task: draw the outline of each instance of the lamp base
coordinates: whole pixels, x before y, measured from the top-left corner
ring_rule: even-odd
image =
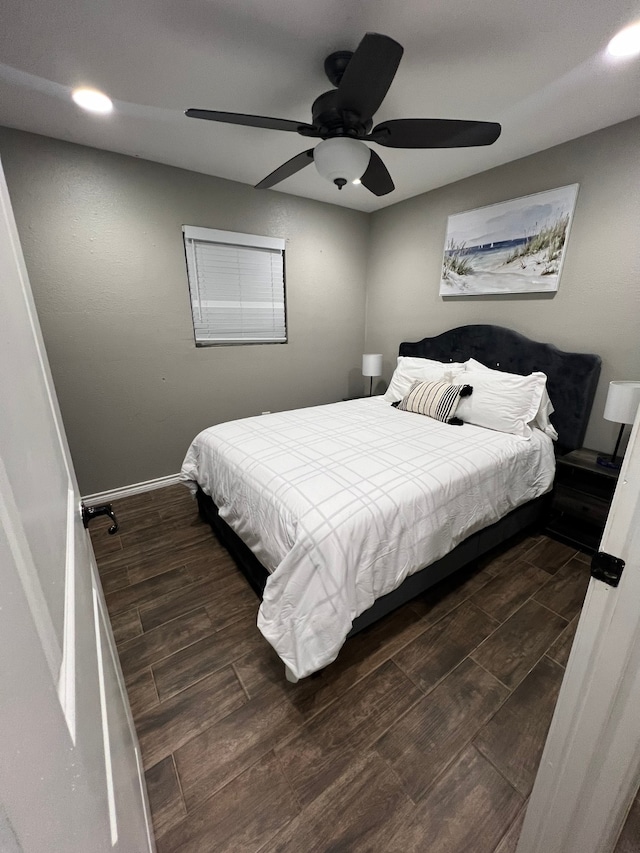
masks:
[[[609,457],[598,456],[596,461],[598,465],[610,469],[617,470],[621,469],[622,459],[618,459]]]
[[[614,450],[611,457],[601,456],[597,457],[597,464],[610,469],[619,470],[622,463],[622,458],[618,459],[617,456],[625,425],[624,423],[621,423],[618,435]]]

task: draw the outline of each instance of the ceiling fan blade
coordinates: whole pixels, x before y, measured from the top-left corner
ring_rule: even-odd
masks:
[[[304,132],[304,135],[311,135],[308,131],[315,131],[312,125],[302,122],[261,116],[197,109],[188,109],[184,114],[188,117],[251,127],[296,132]]]
[[[376,33],[367,33],[362,40],[348,63],[337,90],[337,108],[357,113],[362,120],[370,119],[378,110],[393,80],[403,54],[403,47],[390,37]]]
[[[399,119],[385,122],[377,125],[366,139],[390,148],[413,148],[417,149],[466,147],[492,145],[501,134],[501,124],[490,122],[438,119]]]
[[[393,181],[386,167],[380,157],[375,151],[371,150],[371,155],[368,167],[361,178],[361,184],[377,196],[385,195],[393,191],[395,188]]]
[[[313,160],[314,149],[309,149],[298,154],[286,162],[271,173],[254,187],[260,189],[269,188],[291,176],[306,166],[310,164]]]

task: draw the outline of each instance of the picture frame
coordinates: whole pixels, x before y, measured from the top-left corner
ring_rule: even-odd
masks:
[[[474,296],[502,294],[548,293],[557,291],[562,270],[579,187],[576,183],[448,216],[440,284],[440,296]]]

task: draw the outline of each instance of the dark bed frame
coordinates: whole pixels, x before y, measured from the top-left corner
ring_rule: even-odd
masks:
[[[601,358],[593,354],[563,352],[550,344],[535,342],[514,331],[496,325],[467,325],[450,330],[438,336],[400,345],[399,355],[435,359],[441,361],[463,362],[472,357],[486,365],[502,371],[526,375],[534,371],[542,371],[548,376],[547,387],[556,410],[551,419],[559,435],[556,451],[560,455],[582,446],[601,368]],[[453,573],[472,563],[497,546],[539,523],[545,512],[550,495],[545,495],[518,508],[497,522],[470,536],[444,557],[410,576],[394,591],[376,600],[370,608],[355,619],[349,638]],[[269,573],[245,544],[219,516],[218,509],[212,499],[198,487],[197,498],[200,515],[212,528],[217,537],[230,553],[256,593],[261,598]]]

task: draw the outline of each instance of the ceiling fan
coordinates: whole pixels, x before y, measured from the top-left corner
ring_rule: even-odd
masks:
[[[372,118],[379,108],[393,80],[403,54],[403,47],[390,37],[376,33],[366,33],[355,52],[340,51],[329,54],[323,68],[334,88],[316,98],[312,106],[312,123],[244,114],[196,109],[188,109],[185,114],[189,117],[252,127],[295,132],[304,137],[324,140],[316,146],[298,154],[279,167],[257,184],[256,188],[270,188],[313,162],[320,174],[330,180],[340,189],[350,181],[358,181],[378,197],[394,190],[392,178],[378,154],[363,143],[372,142],[385,147],[415,149],[467,147],[489,145],[496,141],[501,131],[500,124],[492,122],[417,118],[389,120],[373,126]]]

